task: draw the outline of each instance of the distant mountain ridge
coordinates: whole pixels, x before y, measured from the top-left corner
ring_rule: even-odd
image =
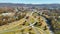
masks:
[[[24,4],[20,3],[22,4],[19,4],[15,3],[17,4],[13,3],[0,3],[0,7],[4,7],[4,6],[8,7],[19,6],[31,7],[36,7],[34,6],[38,7],[42,7],[41,8],[45,7],[50,8],[60,8],[60,4]]]

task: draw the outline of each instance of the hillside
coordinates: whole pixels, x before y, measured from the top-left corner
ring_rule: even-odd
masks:
[[[18,33],[25,34],[29,34],[27,33],[32,34],[38,34],[36,33],[41,34],[60,34],[60,4],[20,4],[6,3],[0,3],[0,34],[9,34],[9,33],[13,34],[17,33],[20,34]],[[53,8],[54,8],[54,9],[53,10]],[[28,27],[27,28],[27,26],[28,26]],[[21,29],[20,30],[20,28],[21,28]]]

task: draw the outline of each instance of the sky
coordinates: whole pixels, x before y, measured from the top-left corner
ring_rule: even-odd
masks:
[[[0,0],[0,3],[19,3],[30,4],[53,4],[57,3],[60,4],[60,0]]]

